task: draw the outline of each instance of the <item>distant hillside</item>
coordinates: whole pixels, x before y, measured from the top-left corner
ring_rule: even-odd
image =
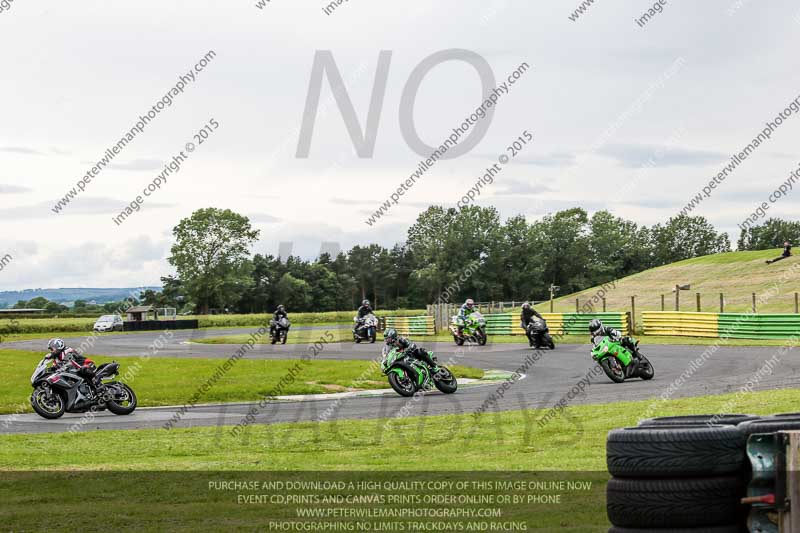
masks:
[[[124,288],[64,288],[42,289],[27,289],[20,291],[0,291],[0,308],[6,308],[15,304],[20,300],[27,301],[37,297],[43,297],[48,300],[63,304],[70,304],[76,300],[94,301],[99,304],[120,301],[132,295],[138,297],[140,292],[149,289],[160,291],[162,287],[148,287]]]
[[[609,289],[606,298],[609,311],[629,311],[631,306],[630,296],[636,295],[637,315],[644,310],[661,310],[661,295],[665,294],[666,310],[675,310],[675,296],[673,290],[676,284],[684,285],[691,284],[691,289],[681,291],[680,306],[681,311],[696,311],[696,293],[701,293],[701,310],[709,312],[719,312],[720,292],[725,296],[725,312],[744,312],[752,307],[752,294],[768,295],[771,289],[774,293],[766,304],[758,306],[758,311],[765,313],[794,313],[794,293],[800,291],[800,256],[795,256],[767,266],[764,261],[779,256],[782,250],[771,250],[735,252],[710,255],[686,260],[648,270],[617,280],[615,288]],[[555,302],[555,311],[574,311],[576,297],[583,303],[597,293],[600,287],[597,287],[559,298]],[[544,302],[537,305],[541,309],[549,309],[548,303]]]

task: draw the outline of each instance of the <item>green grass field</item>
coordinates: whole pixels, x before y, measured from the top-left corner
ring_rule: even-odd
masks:
[[[232,437],[229,432],[215,427],[163,430],[99,431],[76,434],[0,435],[0,470],[220,470],[389,471],[457,471],[480,470],[529,471],[605,471],[605,435],[612,429],[637,424],[638,414],[649,410],[651,400],[572,407],[562,416],[539,428],[537,421],[544,417],[545,410],[513,411],[474,417],[470,414],[431,417],[265,425],[252,425],[241,437]],[[750,393],[734,407],[737,412],[761,414],[795,411],[800,400],[800,389],[787,389]],[[737,396],[730,394],[658,402],[653,416],[706,413],[715,413]],[[424,453],[386,453],[392,450],[424,450]],[[124,454],[108,454],[107,450],[125,450]],[[48,452],[31,454],[32,448]]]
[[[214,374],[218,366],[224,363],[225,359],[197,359],[163,358],[143,360],[135,358],[120,358],[122,378],[130,371],[128,382],[137,394],[140,406],[181,405],[188,401],[201,385]],[[298,374],[294,382],[284,387],[283,395],[310,394],[389,388],[388,380],[376,369],[364,374],[370,367],[370,361],[339,361],[315,360]],[[289,368],[297,364],[298,360],[260,360],[241,359],[201,398],[200,403],[235,402],[261,400],[287,373]],[[32,352],[12,350],[0,350],[0,358],[4,363],[4,382],[0,390],[0,413],[33,412],[28,402],[31,391],[30,376],[42,356]],[[458,377],[479,378],[483,376],[483,370],[454,365],[451,369]],[[93,357],[97,364],[110,361],[106,356]],[[364,381],[353,382],[364,376]]]
[[[800,291],[800,276],[797,269],[800,258],[792,257],[772,265],[766,265],[765,260],[779,256],[782,250],[763,250],[725,253],[699,257],[648,270],[617,280],[616,288],[609,290],[606,297],[608,311],[631,311],[631,296],[636,296],[637,322],[641,323],[640,313],[645,310],[661,311],[661,294],[665,295],[665,310],[675,310],[674,288],[676,284],[691,284],[691,290],[681,292],[681,311],[696,311],[696,292],[701,293],[701,310],[709,312],[719,312],[719,294],[725,294],[725,312],[744,312],[752,308],[752,293],[765,294],[777,282],[781,294],[771,297],[767,303],[758,307],[759,313],[794,313],[794,293]],[[554,312],[574,312],[576,297],[582,302],[589,301],[600,288],[595,287],[554,300]],[[537,304],[540,311],[549,311],[548,301]]]

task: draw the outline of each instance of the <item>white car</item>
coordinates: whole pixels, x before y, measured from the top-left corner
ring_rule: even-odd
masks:
[[[119,331],[123,331],[124,326],[122,317],[117,314],[113,315],[102,315],[95,323],[93,329],[98,332]]]

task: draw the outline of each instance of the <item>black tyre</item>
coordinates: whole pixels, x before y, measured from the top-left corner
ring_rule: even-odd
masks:
[[[116,415],[128,415],[133,413],[137,406],[137,397],[130,387],[122,383],[116,384],[109,384],[113,387],[111,397],[106,403],[106,406],[110,412]]]
[[[719,415],[704,414],[700,415],[669,416],[645,419],[639,422],[639,426],[658,426],[681,425],[691,425],[706,424],[710,422],[716,425],[737,425],[743,422],[760,419],[759,416],[746,414],[729,414]]]
[[[554,341],[550,335],[548,334],[546,337],[547,344],[551,350],[554,350],[556,346],[555,345]]]
[[[477,341],[478,339],[478,344],[482,346],[486,345],[488,339],[484,329],[480,329],[478,332]]]
[[[271,338],[271,344],[276,344],[277,340],[276,336],[273,335]]]
[[[464,344],[464,339],[465,338],[454,335],[454,340],[456,344],[456,345],[461,346]]]
[[[371,330],[369,335],[369,339],[370,343],[375,343],[376,341],[376,330],[372,329]]]
[[[608,434],[607,447],[607,464],[609,472],[615,476],[635,478],[707,476],[739,472],[745,465],[745,436],[734,426],[691,426],[643,426],[613,430]]]
[[[355,337],[354,338],[355,343],[360,344],[362,339],[360,339],[362,338],[357,336]]]
[[[779,431],[800,430],[800,418],[782,417],[784,418],[769,418],[745,422],[736,427],[745,437],[753,434],[762,433],[774,433]]]
[[[613,356],[609,356],[602,360],[600,364],[605,373],[610,379],[616,383],[622,383],[625,379],[625,372],[620,362]]]
[[[607,533],[746,533],[746,528],[736,525],[729,526],[725,526],[693,528],[672,528],[664,529],[660,528],[656,530],[649,528],[629,528],[612,526]]]
[[[417,389],[416,383],[414,381],[413,377],[410,376],[407,370],[403,369],[403,377],[398,376],[393,370],[389,372],[388,379],[391,386],[399,395],[406,397],[411,397],[416,393]]]
[[[746,491],[744,482],[737,476],[704,478],[644,480],[646,479],[624,479],[612,478],[607,485],[607,515],[613,525],[634,528],[655,528],[659,529],[716,526],[736,523],[742,516],[743,508],[739,502]]]
[[[645,380],[649,380],[653,379],[654,375],[654,368],[650,362],[645,356],[640,354],[640,365],[638,369],[638,374],[641,379]]]
[[[56,390],[48,389],[40,385],[33,392],[30,399],[31,406],[37,414],[46,419],[56,419],[61,417],[65,413],[66,403],[64,396]]]
[[[288,336],[288,332],[283,332],[281,336],[281,344],[286,344]]]
[[[458,386],[456,377],[445,367],[440,367],[439,371],[433,379],[436,388],[443,393],[448,394],[454,393],[456,391]]]

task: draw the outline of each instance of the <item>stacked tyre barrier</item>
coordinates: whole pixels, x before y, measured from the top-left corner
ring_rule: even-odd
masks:
[[[800,412],[764,417],[749,415],[702,415],[655,418],[641,421],[638,426],[613,430],[609,433],[607,443],[607,467],[612,476],[607,487],[607,515],[613,526],[608,533],[670,532],[675,533],[746,533],[750,507],[740,503],[748,494],[748,486],[753,478],[751,463],[747,453],[747,440],[782,431],[800,430]]]
[[[648,335],[683,336],[720,338],[718,337],[751,339],[786,339],[796,335],[800,328],[800,315],[794,314],[713,313],[687,312],[645,311],[643,314],[644,333]]]
[[[601,320],[605,325],[620,330],[623,335],[628,335],[630,330],[628,313],[609,312],[607,313],[542,313],[542,316],[546,321],[552,335],[574,334],[583,335],[588,335],[588,325],[591,320],[596,318]],[[524,335],[525,331],[520,326],[519,315],[511,313],[485,314],[487,335]]]
[[[399,334],[409,336],[422,336],[435,334],[434,321],[433,316],[424,316],[406,317],[385,317],[385,327],[396,329]]]

